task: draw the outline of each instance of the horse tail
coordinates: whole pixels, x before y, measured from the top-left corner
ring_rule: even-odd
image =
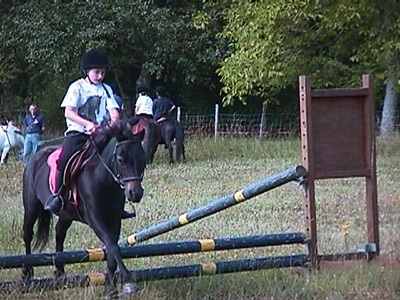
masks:
[[[175,135],[176,143],[176,157],[177,161],[185,161],[184,142],[184,130],[182,125],[178,120],[174,120]]]
[[[51,214],[52,213],[43,209],[42,209],[39,213],[37,231],[34,238],[34,246],[33,244],[34,249],[43,250],[43,249],[46,245],[48,243],[49,237],[50,228],[52,219]]]

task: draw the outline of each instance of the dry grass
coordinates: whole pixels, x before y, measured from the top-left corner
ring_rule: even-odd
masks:
[[[124,221],[122,234],[127,235],[150,224],[176,215],[220,197],[276,172],[299,163],[299,142],[295,140],[263,140],[226,138],[216,142],[212,139],[190,139],[186,142],[188,163],[169,166],[166,161],[164,149],[159,148],[154,163],[146,171],[144,185],[146,190],[143,202],[137,206],[138,219]],[[141,283],[140,299],[269,299],[400,299],[400,270],[368,264],[356,266],[340,273],[318,272],[306,276],[302,270],[276,270],[198,278]],[[301,190],[293,184],[288,184],[230,209],[151,240],[150,242],[256,234],[295,231],[302,231],[304,227]],[[324,253],[347,251],[357,251],[366,241],[365,211],[363,181],[359,179],[323,180],[317,184],[317,205],[319,240],[319,249]],[[400,194],[398,181],[400,168],[400,137],[390,142],[378,141],[378,191],[380,214],[380,229],[382,254],[400,259]],[[22,165],[10,156],[9,165],[0,168],[0,193],[2,208],[0,215],[0,254],[23,253],[21,234],[23,211],[21,196]],[[258,256],[266,256],[302,252],[303,248],[296,246],[287,246],[213,253],[146,258],[126,261],[129,268],[149,267],[176,264],[184,264]],[[102,288],[87,288],[25,295],[16,294],[5,296],[5,299],[98,299],[102,293]],[[65,248],[71,250],[100,246],[99,241],[87,226],[76,223],[69,230]],[[82,273],[105,271],[105,263],[71,265],[67,267],[67,272]],[[20,277],[19,270],[0,271],[0,280]],[[48,267],[37,268],[37,275],[51,276],[52,270]],[[53,244],[49,244],[46,251],[53,252]]]

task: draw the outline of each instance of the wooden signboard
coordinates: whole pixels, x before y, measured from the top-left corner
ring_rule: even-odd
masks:
[[[306,223],[306,234],[310,240],[310,254],[313,267],[317,266],[322,257],[318,255],[317,242],[317,219],[315,207],[315,180],[332,178],[361,177],[366,177],[366,193],[368,242],[376,245],[376,253],[379,254],[378,212],[377,199],[375,153],[374,110],[373,101],[373,84],[371,75],[363,75],[361,88],[341,88],[312,90],[309,77],[299,76],[300,117],[301,127],[301,144],[302,164],[307,171],[307,193],[305,201]]]

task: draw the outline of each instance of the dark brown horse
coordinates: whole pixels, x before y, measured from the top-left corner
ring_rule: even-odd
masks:
[[[121,121],[118,125],[112,128],[108,127],[103,128],[91,138],[92,149],[88,155],[89,158],[82,168],[76,180],[76,185],[79,196],[78,205],[72,205],[72,199],[66,199],[64,208],[58,215],[58,221],[56,227],[56,251],[60,252],[64,250],[63,244],[68,230],[73,221],[79,221],[90,226],[105,246],[107,250],[108,283],[106,289],[107,296],[115,296],[117,292],[115,274],[118,266],[122,284],[124,297],[135,294],[137,290],[132,273],[128,271],[122,260],[118,243],[121,227],[121,216],[126,198],[133,202],[139,202],[143,195],[143,189],[141,183],[145,166],[145,154],[139,138],[134,136],[131,131],[132,125]],[[24,172],[23,185],[24,218],[23,235],[27,255],[31,253],[31,243],[33,239],[33,226],[38,220],[35,248],[43,249],[48,240],[52,214],[44,210],[44,206],[51,196],[49,184],[49,177],[50,169],[47,163],[48,156],[54,151],[56,147],[47,147],[35,154],[29,162]],[[33,277],[33,267],[23,267],[23,278]],[[55,276],[61,276],[64,272],[64,264],[57,262]]]
[[[185,162],[184,133],[184,129],[180,122],[173,118],[164,118],[164,120],[158,123],[152,119],[142,118],[135,126],[134,124],[132,131],[137,134],[143,131],[144,135],[142,143],[146,156],[146,160],[148,164],[152,163],[156,151],[159,144],[165,145],[165,148],[168,150],[169,162],[174,163],[173,149],[174,151],[173,142],[175,139],[175,147],[176,161],[181,162]]]
[[[173,118],[167,118],[159,123],[161,127],[161,139],[160,144],[164,144],[168,150],[169,158],[170,163],[174,163],[173,151],[173,147],[172,143],[175,139],[175,143],[176,161],[179,162],[185,162],[186,158],[185,158],[184,135],[184,130],[182,124],[177,120]]]
[[[146,163],[149,164],[153,162],[154,155],[161,140],[161,128],[159,124],[155,120],[142,117],[139,118],[142,118],[133,126],[132,131],[135,134],[141,134],[143,131],[143,136],[142,145],[145,152],[146,158]],[[136,118],[140,116],[138,116],[133,118]]]

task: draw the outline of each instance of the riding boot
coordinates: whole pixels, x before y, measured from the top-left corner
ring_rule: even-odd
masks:
[[[136,213],[134,212],[131,213],[125,210],[123,210],[121,217],[123,219],[127,219],[131,218],[136,217]]]
[[[63,204],[63,200],[61,194],[63,186],[63,172],[58,170],[57,171],[57,191],[56,193],[52,195],[52,199],[48,202],[44,208],[46,210],[55,213],[59,212],[61,209]]]

